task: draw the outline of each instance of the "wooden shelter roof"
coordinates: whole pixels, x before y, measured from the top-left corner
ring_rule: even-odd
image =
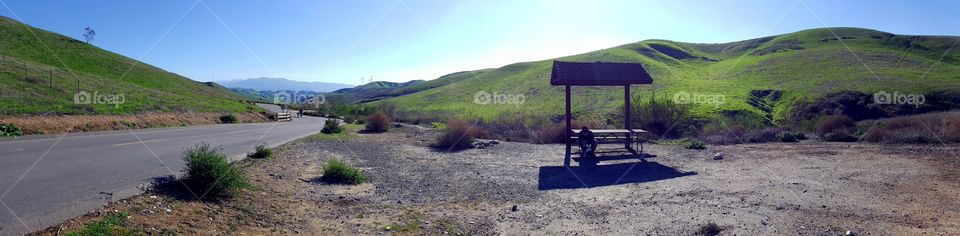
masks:
[[[555,86],[560,85],[583,86],[621,86],[635,84],[652,84],[653,80],[640,63],[601,62],[570,62],[554,61],[551,76],[550,84]]]

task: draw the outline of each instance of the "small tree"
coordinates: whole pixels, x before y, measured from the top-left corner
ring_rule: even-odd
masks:
[[[93,42],[96,35],[96,31],[93,28],[88,26],[89,27],[84,28],[84,32],[83,36],[84,36],[86,43],[90,43],[92,40]]]

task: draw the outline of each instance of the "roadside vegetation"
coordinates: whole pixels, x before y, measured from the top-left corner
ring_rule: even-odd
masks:
[[[237,117],[235,115],[231,114],[226,114],[228,115],[223,115],[219,117],[219,120],[222,122],[220,123],[228,124],[237,123],[238,121]]]
[[[23,133],[21,129],[15,125],[13,124],[0,124],[0,137],[9,136],[19,136],[23,135]]]
[[[443,134],[439,136],[435,145],[436,148],[447,149],[453,151],[470,148],[478,132],[477,130],[474,130],[475,126],[471,123],[463,120],[457,120],[455,119],[446,124],[443,130]]]
[[[173,127],[196,125],[216,124],[223,123],[220,119],[221,113],[202,112],[158,113],[150,113],[123,115],[84,115],[62,116],[0,116],[0,124],[10,124],[20,129],[23,135],[48,134],[116,130]],[[234,116],[242,123],[267,122],[267,118],[260,113],[238,113]]]
[[[63,235],[70,236],[96,236],[119,235],[144,235],[145,233],[137,229],[127,228],[127,219],[130,215],[126,212],[112,212],[107,214],[102,219],[86,224],[85,227],[80,230],[72,232],[68,232]]]
[[[321,133],[328,134],[334,134],[341,133],[343,130],[340,125],[338,121],[334,119],[326,119],[325,122],[324,126],[321,130]]]
[[[259,159],[269,159],[273,157],[274,153],[272,148],[270,148],[263,144],[259,144],[255,146],[255,148],[254,152],[249,155],[250,158]]]
[[[234,197],[243,189],[250,185],[241,171],[230,163],[227,157],[218,149],[213,147],[206,143],[201,143],[186,151],[184,159],[186,165],[183,171],[185,173],[182,179],[183,183],[188,187],[190,192],[205,201],[220,201],[229,199]]]

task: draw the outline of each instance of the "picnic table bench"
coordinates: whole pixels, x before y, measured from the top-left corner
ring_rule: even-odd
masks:
[[[624,144],[624,147],[633,154],[638,154],[643,152],[643,143],[646,142],[644,135],[649,132],[641,129],[597,129],[592,131],[598,144]],[[581,131],[577,129],[572,129],[570,140],[573,143],[569,144],[577,147],[577,151],[574,153],[580,153],[578,136]]]

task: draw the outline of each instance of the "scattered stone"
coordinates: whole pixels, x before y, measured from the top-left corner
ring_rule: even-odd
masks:
[[[511,209],[512,212],[517,212],[518,210],[518,209],[517,205],[513,205]]]
[[[846,231],[844,235],[849,236],[854,236],[857,234],[855,233],[851,230],[847,230],[849,231]]]
[[[724,157],[722,153],[717,153],[713,156],[713,160],[720,160],[724,159]]]

